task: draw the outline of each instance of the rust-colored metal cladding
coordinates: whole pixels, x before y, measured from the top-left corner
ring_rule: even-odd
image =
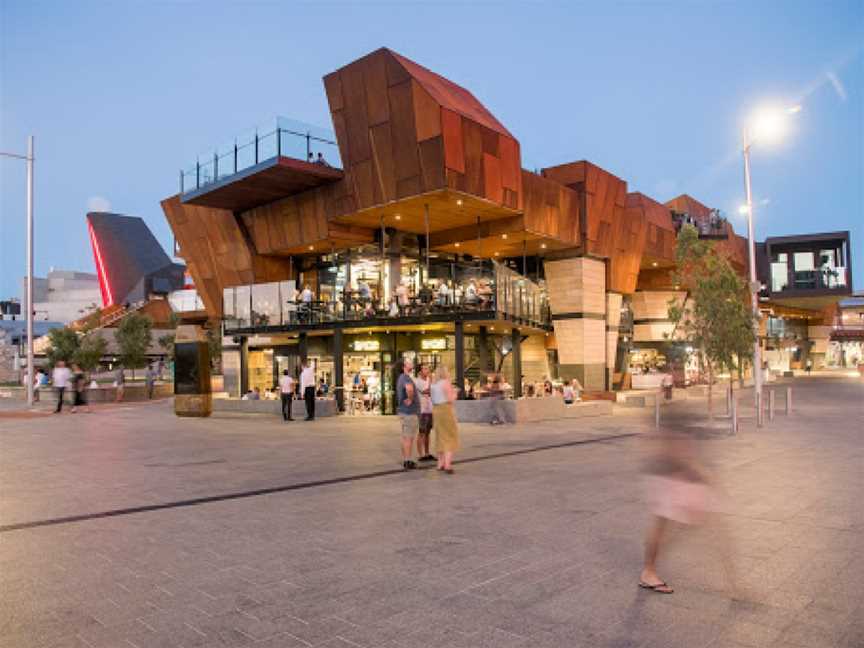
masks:
[[[627,200],[627,211],[628,217],[643,219],[645,224],[645,234],[641,252],[640,268],[670,267],[675,264],[676,231],[671,216],[670,208],[639,192],[628,193]]]
[[[402,200],[449,190],[460,192],[511,210],[521,208],[521,182],[519,144],[496,118],[466,89],[387,49],[380,49],[324,77],[324,81],[348,185],[355,199],[355,210],[332,216],[343,222],[370,227],[370,216],[363,211]],[[510,213],[503,209],[496,217],[508,217]]]
[[[182,203],[179,194],[162,201],[161,205],[174,235],[183,251],[187,266],[208,313],[213,317],[220,317],[222,313],[222,292],[225,287],[278,280],[289,277],[290,267],[286,259],[258,255],[250,244],[233,212],[228,210],[197,206]]]
[[[583,208],[581,213],[582,247],[587,254],[607,258],[613,256],[615,245],[615,234],[618,230],[618,221],[623,219],[626,206],[627,183],[601,168],[587,161],[580,161],[543,169],[543,176],[572,188],[581,194]]]

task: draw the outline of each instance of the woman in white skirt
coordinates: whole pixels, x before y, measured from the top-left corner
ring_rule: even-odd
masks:
[[[454,453],[459,449],[458,427],[453,406],[457,393],[452,384],[448,369],[443,365],[439,365],[434,375],[435,379],[430,388],[430,393],[433,406],[433,419],[435,423],[436,445],[436,451],[438,458],[438,470],[444,471],[448,474],[453,474],[452,461]]]

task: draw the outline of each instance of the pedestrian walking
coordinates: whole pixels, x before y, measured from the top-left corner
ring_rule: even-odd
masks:
[[[295,390],[295,382],[288,369],[284,369],[279,381],[282,417],[284,421],[293,421],[292,411],[294,388]]]
[[[64,400],[64,395],[70,381],[71,373],[64,361],[59,360],[54,367],[52,374],[52,381],[57,394],[57,405],[54,413],[61,413]]]
[[[418,462],[436,461],[436,457],[430,453],[430,439],[433,426],[433,408],[430,391],[432,382],[431,373],[428,364],[420,364],[418,376],[414,380],[420,399],[420,406],[419,425],[417,439],[417,446]]]
[[[92,411],[88,403],[86,395],[87,384],[85,375],[79,364],[73,363],[72,368],[72,373],[71,384],[73,391],[73,404],[71,410],[72,414],[76,412],[78,407],[85,407],[88,413]]]
[[[116,393],[115,402],[120,402],[123,400],[125,388],[125,373],[123,367],[119,366],[116,371],[114,385]]]
[[[398,378],[396,387],[397,397],[397,412],[399,416],[401,428],[401,440],[402,462],[403,468],[407,470],[416,468],[416,464],[411,458],[414,441],[418,434],[419,430],[420,398],[411,374],[413,369],[412,361],[403,358],[402,367],[402,372]]]
[[[304,367],[300,375],[300,387],[304,397],[307,415],[305,419],[307,422],[315,419],[315,400],[316,396],[315,392],[316,388],[315,376],[311,361],[306,360],[303,365]]]
[[[669,414],[660,435],[656,437],[657,450],[646,464],[645,475],[646,494],[653,516],[646,536],[643,569],[639,578],[639,587],[663,594],[670,594],[675,591],[657,574],[657,562],[670,522],[686,525],[694,525],[702,522],[707,512],[711,495],[706,476],[697,460],[694,440],[676,429],[676,423],[687,424]]]
[[[147,394],[148,401],[153,398],[156,377],[156,373],[152,365],[148,365],[145,375],[145,383]]]
[[[34,379],[33,391],[34,395],[34,402],[40,402],[40,395],[39,390],[46,378],[46,376],[42,369],[38,369]]]
[[[459,449],[458,426],[455,415],[453,404],[457,397],[457,392],[452,384],[447,367],[442,364],[437,369],[435,373],[435,379],[430,389],[433,406],[433,417],[435,422],[436,438],[436,450],[438,454],[437,469],[452,475],[454,471],[452,467],[453,454]]]

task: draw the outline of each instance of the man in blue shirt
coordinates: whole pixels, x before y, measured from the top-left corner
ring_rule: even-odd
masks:
[[[416,388],[412,375],[413,366],[411,361],[403,358],[402,367],[402,372],[398,378],[396,387],[397,397],[397,412],[400,418],[401,430],[401,443],[403,463],[403,468],[407,470],[416,468],[416,463],[411,460],[412,448],[419,430],[420,396]]]

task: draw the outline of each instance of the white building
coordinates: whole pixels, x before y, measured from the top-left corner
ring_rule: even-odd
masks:
[[[45,278],[34,278],[34,302],[35,320],[59,322],[66,324],[82,317],[102,305],[102,300],[97,275],[89,273],[51,269]],[[26,303],[26,280],[22,280],[22,304]]]

